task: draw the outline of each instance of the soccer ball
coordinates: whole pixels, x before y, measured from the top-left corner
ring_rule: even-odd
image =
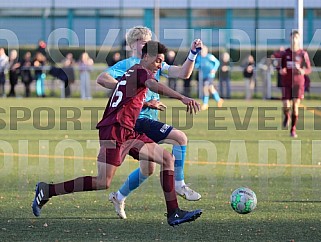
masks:
[[[231,194],[230,202],[232,207],[235,212],[242,214],[246,214],[251,212],[256,208],[257,202],[256,194],[250,189],[246,187],[241,187],[237,189]]]

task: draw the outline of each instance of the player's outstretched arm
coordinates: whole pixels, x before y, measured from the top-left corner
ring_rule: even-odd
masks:
[[[202,46],[202,42],[200,39],[196,39],[192,42],[191,47],[191,49],[187,58],[183,64],[182,66],[174,66],[176,65],[170,66],[170,67],[168,71],[168,76],[174,78],[188,79],[192,73],[192,72],[194,68],[195,60],[198,53],[201,50]]]
[[[116,87],[114,86],[116,86],[118,82],[117,80],[107,73],[106,72],[102,72],[98,77],[96,81],[97,83],[103,87],[107,88],[108,89],[112,89]]]
[[[187,97],[177,92],[165,85],[153,79],[150,79],[146,81],[145,84],[151,91],[173,98],[180,100],[181,102],[187,106],[187,112],[189,112],[191,114],[195,113],[196,114],[200,109],[200,104],[196,101],[193,99]]]

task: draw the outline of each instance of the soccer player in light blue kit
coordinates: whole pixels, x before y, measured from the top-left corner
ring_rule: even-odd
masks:
[[[196,201],[200,199],[201,195],[193,190],[185,184],[184,177],[184,166],[187,142],[188,142],[186,135],[182,131],[178,130],[167,124],[162,123],[158,121],[158,111],[166,109],[165,105],[159,101],[159,95],[149,90],[146,97],[142,110],[139,117],[136,122],[135,130],[141,133],[145,133],[150,138],[157,143],[161,141],[166,143],[173,144],[173,150],[172,152],[175,157],[175,189],[177,194],[191,201]],[[127,43],[130,47],[132,51],[132,57],[128,58],[117,63],[98,76],[97,83],[106,88],[114,88],[117,83],[117,79],[123,75],[127,69],[140,62],[143,47],[145,43],[151,40],[152,34],[151,30],[146,27],[140,26],[136,26],[129,30],[126,36]],[[119,190],[108,195],[109,199],[114,205],[118,216],[123,219],[127,218],[125,211],[125,200],[128,195],[142,184],[155,170],[155,164],[147,161],[141,160],[140,167],[133,171]],[[169,65],[163,61],[162,67],[155,76],[158,81],[161,74],[166,77],[180,78],[185,79],[189,77],[193,70],[196,57],[198,52],[202,47],[202,41],[196,38],[192,43],[188,57],[182,66]]]
[[[220,96],[217,90],[215,89],[214,84],[215,75],[220,65],[220,61],[212,54],[208,53],[208,49],[204,44],[200,55],[198,55],[196,59],[195,68],[199,69],[200,75],[201,80],[202,78],[203,84],[203,101],[202,110],[208,110],[209,96],[211,93],[213,97],[216,102],[218,107],[222,107],[223,101],[224,101]]]

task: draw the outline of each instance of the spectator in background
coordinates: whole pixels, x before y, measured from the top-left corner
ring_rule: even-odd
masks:
[[[29,97],[30,95],[30,85],[33,79],[30,68],[31,68],[32,64],[31,56],[31,52],[29,51],[27,52],[26,52],[21,62],[20,63],[20,70],[21,80],[22,82],[25,86],[25,97]]]
[[[16,86],[18,82],[18,78],[20,69],[20,63],[18,59],[18,54],[17,50],[13,49],[14,50],[11,50],[9,57],[9,74],[10,90],[8,96],[9,97],[15,97],[16,95],[15,90],[15,86]]]
[[[6,80],[5,73],[8,68],[9,63],[9,59],[5,52],[4,48],[0,48],[0,96],[2,97],[6,97],[5,90],[5,82]]]
[[[272,81],[271,83],[272,76],[274,69],[273,67],[271,58],[263,57],[258,64],[258,68],[260,71],[261,76],[262,80],[262,98],[265,99],[271,99],[272,95]]]
[[[203,46],[201,51],[201,55],[198,55],[196,59],[195,66],[199,70],[200,76],[199,81],[201,81],[202,79],[203,85],[203,104],[201,108],[203,110],[208,110],[209,96],[211,94],[216,102],[218,107],[222,107],[223,101],[224,101],[220,96],[216,89],[214,87],[214,83],[215,75],[219,67],[220,63],[220,61],[213,55],[208,52],[208,47],[204,45]]]
[[[184,78],[183,87],[184,87],[183,94],[185,96],[191,96],[190,89],[192,88],[190,87],[192,78],[193,75],[192,74],[189,78],[185,79]]]
[[[169,50],[167,53],[165,60],[165,62],[169,64],[170,65],[174,65],[174,61],[176,56],[176,54],[173,50]],[[172,89],[176,91],[176,85],[177,79],[175,78],[169,77],[167,78],[168,82],[168,86]]]
[[[91,92],[91,83],[90,72],[92,71],[93,65],[94,64],[93,59],[90,58],[87,52],[83,52],[80,57],[79,64],[78,62],[79,67],[80,77],[80,87],[81,99],[92,99]]]
[[[281,62],[281,58],[285,50],[283,46],[281,46],[278,51],[275,51],[271,56],[272,61],[273,65],[277,72],[277,87],[281,88],[282,86],[281,76],[280,72]]]
[[[255,64],[254,57],[251,55],[249,55],[244,62],[242,66],[243,68],[243,75],[245,82],[245,99],[248,100],[252,99],[255,85],[255,76],[254,78]]]
[[[71,97],[71,89],[70,85],[75,81],[74,67],[75,61],[72,53],[67,53],[66,58],[62,60],[62,69],[65,74],[66,74],[67,78],[66,82],[63,83],[62,88],[61,97],[63,98],[67,98]]]
[[[114,65],[122,59],[121,56],[120,52],[115,52],[110,60],[107,59],[106,61],[107,61],[108,66],[112,66]]]
[[[41,54],[47,58],[46,48],[47,46],[46,42],[43,40],[39,40],[38,42],[38,46],[36,50],[36,52],[40,52]]]
[[[41,52],[37,52],[33,61],[34,73],[35,78],[36,82],[36,93],[38,97],[45,97],[45,84],[46,74],[43,67],[45,66],[46,62],[46,58]]]
[[[221,63],[219,71],[219,80],[220,94],[225,98],[230,99],[231,97],[231,90],[230,83],[231,75],[230,56],[228,52],[224,52],[222,55],[220,63]],[[224,91],[224,84],[225,86],[226,94]]]

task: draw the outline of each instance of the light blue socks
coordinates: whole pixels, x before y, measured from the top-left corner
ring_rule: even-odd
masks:
[[[140,168],[138,168],[135,170],[130,174],[125,182],[119,190],[120,193],[125,197],[127,197],[130,193],[141,185],[148,177],[149,176],[145,176],[141,173]]]
[[[175,181],[183,181],[184,179],[184,167],[186,151],[186,146],[174,145],[173,148],[172,153],[175,157],[174,169],[175,175]]]

